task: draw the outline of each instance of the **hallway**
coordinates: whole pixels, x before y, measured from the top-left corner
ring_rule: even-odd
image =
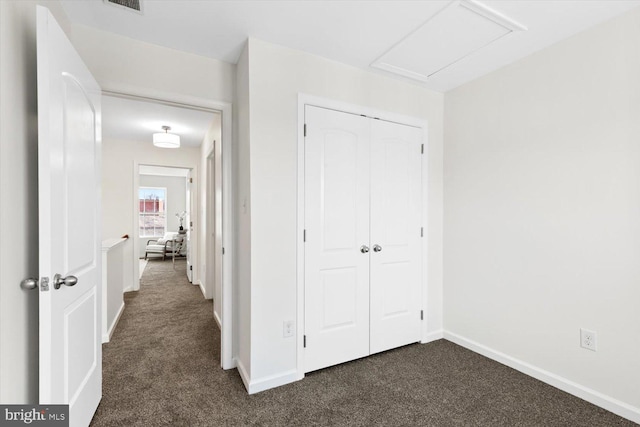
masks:
[[[198,286],[194,286],[187,281],[185,260],[176,260],[174,271],[171,260],[163,261],[153,259],[147,264],[141,279],[141,291],[125,293],[126,308],[111,341],[103,346],[103,398],[91,426],[135,425],[210,425],[213,419],[210,413],[201,412],[197,410],[201,400],[207,399],[206,407],[220,413],[230,413],[230,407],[222,408],[223,401],[215,396],[221,390],[235,390],[238,394],[246,392],[235,370],[223,371],[220,367],[219,330],[213,319],[212,301],[204,299]]]

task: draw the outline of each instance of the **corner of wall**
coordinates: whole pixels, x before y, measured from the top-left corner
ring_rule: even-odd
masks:
[[[249,44],[248,40],[238,61],[236,69],[236,100],[235,104],[236,113],[234,117],[237,128],[233,154],[234,178],[234,225],[235,229],[233,246],[234,252],[234,264],[233,271],[234,283],[234,334],[234,344],[237,366],[246,388],[250,391],[251,377],[251,347],[252,343],[251,306],[251,212],[248,203],[250,199],[250,113]]]

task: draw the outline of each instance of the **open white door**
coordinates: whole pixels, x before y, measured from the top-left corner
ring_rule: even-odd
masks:
[[[37,7],[37,58],[39,157],[39,263],[40,285],[39,312],[39,396],[41,404],[70,404],[70,426],[88,426],[101,398],[102,366],[101,339],[100,332],[101,314],[100,199],[101,99],[101,89],[47,8]]]

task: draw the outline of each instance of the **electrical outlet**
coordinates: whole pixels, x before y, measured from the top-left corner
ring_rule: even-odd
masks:
[[[597,349],[597,336],[596,332],[581,328],[580,331],[580,341],[581,347],[589,350],[596,351]]]
[[[284,321],[283,324],[283,337],[292,337],[294,334],[294,323],[293,319],[288,321]]]

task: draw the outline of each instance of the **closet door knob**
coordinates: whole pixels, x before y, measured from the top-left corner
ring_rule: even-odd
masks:
[[[369,247],[365,246],[367,245],[362,245],[360,249],[361,253],[368,253],[369,251]]]
[[[382,251],[382,247],[380,245],[376,244],[373,248],[374,252],[380,252]]]

